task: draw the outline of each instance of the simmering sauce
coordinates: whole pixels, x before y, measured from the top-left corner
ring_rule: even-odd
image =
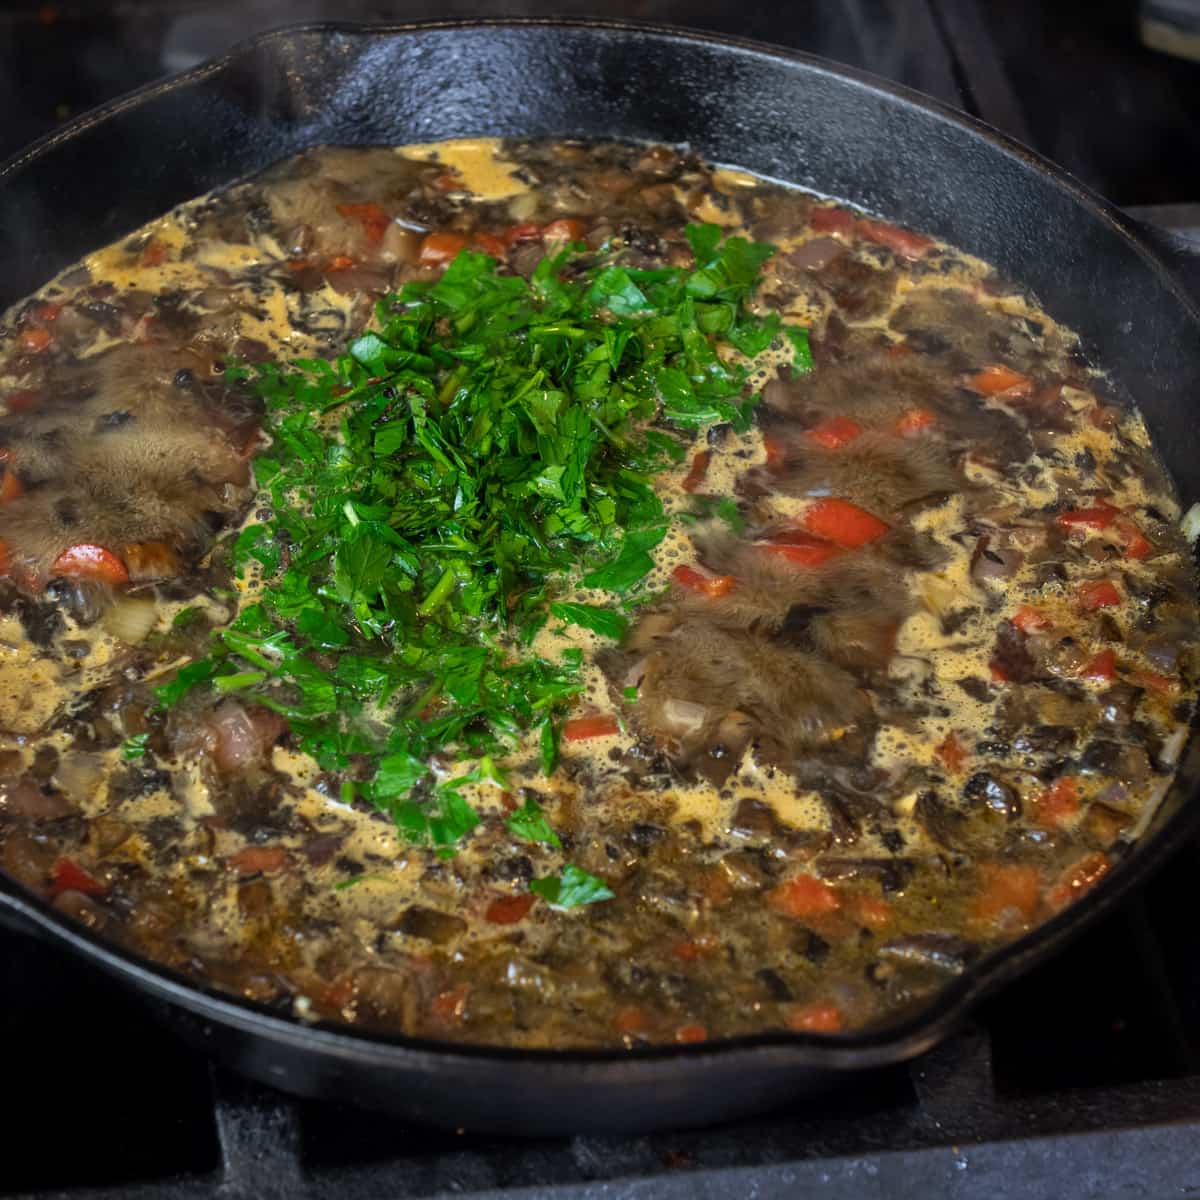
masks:
[[[669,147],[474,139],[391,149],[318,148],[178,209],[75,265],[8,313],[0,330],[0,869],[91,929],[194,978],[299,1016],[444,1039],[544,1048],[698,1041],[773,1029],[827,1034],[885,1024],[923,1004],[975,961],[1073,903],[1115,866],[1156,809],[1178,761],[1196,689],[1196,580],[1177,502],[1138,414],[1119,405],[1072,333],[984,263],[933,239]]]

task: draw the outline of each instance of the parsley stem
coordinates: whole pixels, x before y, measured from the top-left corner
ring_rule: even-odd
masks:
[[[266,680],[268,674],[264,671],[258,670],[218,676],[213,681],[213,687],[220,694],[243,690],[261,683]]]
[[[452,592],[457,579],[457,574],[452,567],[447,567],[443,572],[437,583],[417,609],[418,615],[425,617],[429,616],[441,606],[448,598]]]

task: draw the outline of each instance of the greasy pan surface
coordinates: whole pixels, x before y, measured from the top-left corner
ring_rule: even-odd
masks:
[[[0,298],[6,306],[85,253],[122,235],[176,204],[314,143],[401,143],[470,135],[570,135],[688,142],[702,155],[838,197],[945,239],[1027,286],[1054,317],[1078,330],[1121,389],[1135,395],[1186,508],[1200,493],[1196,424],[1186,405],[1200,390],[1200,314],[1127,221],[1038,160],[980,128],[908,93],[812,59],[709,38],[635,27],[576,23],[478,23],[410,28],[315,27],[266,36],[220,60],[82,118],[0,168]],[[713,1121],[835,1085],[850,1072],[912,1056],[941,1038],[979,997],[1054,950],[1147,874],[1194,823],[1200,757],[1194,744],[1184,756],[1176,784],[1142,844],[1084,901],[963,976],[922,1015],[888,1031],[824,1038],[780,1034],[702,1046],[629,1052],[557,1053],[453,1047],[309,1026],[191,985],[106,946],[0,880],[0,911],[40,930],[130,983],[181,1030],[240,1069],[292,1091],[366,1103],[447,1125],[526,1133],[628,1130]]]

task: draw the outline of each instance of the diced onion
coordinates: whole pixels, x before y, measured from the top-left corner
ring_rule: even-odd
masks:
[[[58,787],[71,801],[77,805],[91,799],[99,786],[103,775],[102,761],[95,755],[84,753],[68,753],[60,762],[55,772],[54,781]]]
[[[145,639],[157,622],[157,606],[154,600],[120,596],[101,618],[102,627],[114,637],[129,644],[137,644]]]
[[[1188,509],[1181,522],[1181,529],[1189,545],[1194,546],[1200,535],[1200,502],[1196,502]]]

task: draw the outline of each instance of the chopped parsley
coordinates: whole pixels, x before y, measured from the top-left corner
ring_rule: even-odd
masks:
[[[229,539],[234,569],[259,576],[263,585],[231,625],[215,633],[208,656],[184,667],[156,693],[167,706],[196,688],[239,695],[284,715],[301,748],[343,779],[343,794],[363,797],[388,813],[405,836],[447,855],[481,820],[460,791],[465,781],[499,777],[489,757],[510,750],[525,731],[539,731],[543,770],[556,768],[562,720],[582,685],[578,651],[552,662],[527,648],[549,616],[619,639],[628,621],[612,608],[557,599],[579,583],[636,601],[669,523],[650,478],[680,460],[692,432],[715,420],[746,430],[754,405],[747,362],[777,340],[780,318],[755,316],[746,305],[771,249],[707,226],[691,226],[696,268],[632,269],[576,246],[541,261],[530,278],[501,274],[488,256],[464,250],[436,282],[409,283],[377,304],[377,324],[337,359],[229,367],[228,378],[264,400],[272,445],[254,463],[266,518]],[[560,878],[536,881],[533,889],[562,908],[610,895],[601,882],[569,866]],[[528,802],[507,821],[510,831],[531,840],[559,844],[539,807]],[[438,783],[430,767],[435,754],[476,762],[469,774]]]
[[[530,890],[545,900],[554,908],[568,909],[613,898],[614,894],[602,880],[571,864],[563,868],[561,875],[535,879],[530,882]]]
[[[147,744],[150,733],[141,733],[126,738],[121,746],[121,756],[123,761],[134,761],[145,756],[147,752]]]

